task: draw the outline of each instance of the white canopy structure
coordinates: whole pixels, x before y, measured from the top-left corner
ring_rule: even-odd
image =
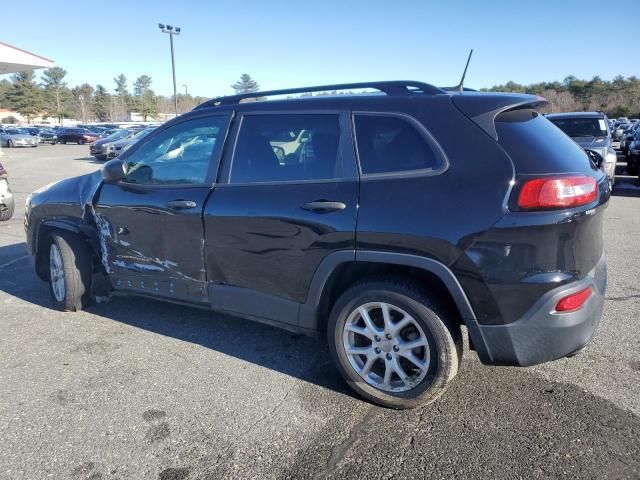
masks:
[[[49,68],[54,66],[54,62],[46,58],[2,42],[0,42],[0,75],[43,68]]]

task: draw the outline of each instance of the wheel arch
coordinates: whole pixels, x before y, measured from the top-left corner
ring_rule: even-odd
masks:
[[[35,247],[35,269],[39,278],[48,282],[49,269],[48,268],[48,246],[50,235],[55,231],[64,231],[72,233],[84,239],[89,244],[93,254],[99,256],[99,245],[97,239],[97,232],[93,226],[82,223],[80,219],[50,219],[40,223],[35,233],[34,243]]]
[[[337,252],[330,255],[320,264],[310,285],[307,300],[300,308],[299,319],[299,326],[323,334],[331,308],[342,291],[355,282],[369,277],[385,275],[409,278],[432,291],[457,322],[466,326],[473,346],[482,360],[489,359],[485,343],[480,331],[475,313],[461,285],[451,270],[444,264],[434,259],[415,255],[380,251],[358,250],[357,252],[351,251]]]

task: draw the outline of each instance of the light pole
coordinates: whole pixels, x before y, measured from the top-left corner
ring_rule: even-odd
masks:
[[[187,85],[185,84],[181,85],[184,87],[185,91],[185,96],[188,96],[188,92]]]
[[[163,33],[169,34],[170,42],[171,57],[173,78],[174,105],[175,111],[175,115],[178,116],[177,93],[176,87],[175,64],[174,58],[173,35],[180,35],[181,31],[181,27],[174,27],[170,25],[158,24],[158,26]]]

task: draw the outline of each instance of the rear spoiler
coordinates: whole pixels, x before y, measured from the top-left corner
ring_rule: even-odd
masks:
[[[468,117],[486,133],[497,141],[498,139],[497,132],[495,126],[495,119],[499,114],[509,110],[524,108],[529,108],[537,110],[541,109],[549,105],[549,102],[544,98],[540,96],[523,94],[499,93],[486,93],[480,92],[476,93],[468,92],[452,95],[452,101],[456,108]]]

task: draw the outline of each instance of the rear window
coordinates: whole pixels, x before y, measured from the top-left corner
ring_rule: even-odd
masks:
[[[594,167],[585,152],[568,136],[542,115],[531,109],[518,109],[505,112],[497,116],[495,124],[498,135],[498,141],[512,159],[518,174],[577,173],[586,173],[591,171]]]
[[[428,170],[435,171],[441,169],[445,163],[444,156],[433,140],[427,138],[426,132],[421,132],[411,123],[403,117],[384,114],[356,114],[354,119],[358,156],[363,174],[380,174]]]
[[[550,121],[558,127],[566,134],[571,137],[603,137],[608,135],[608,132],[605,120],[601,118],[568,118],[549,118]]]

